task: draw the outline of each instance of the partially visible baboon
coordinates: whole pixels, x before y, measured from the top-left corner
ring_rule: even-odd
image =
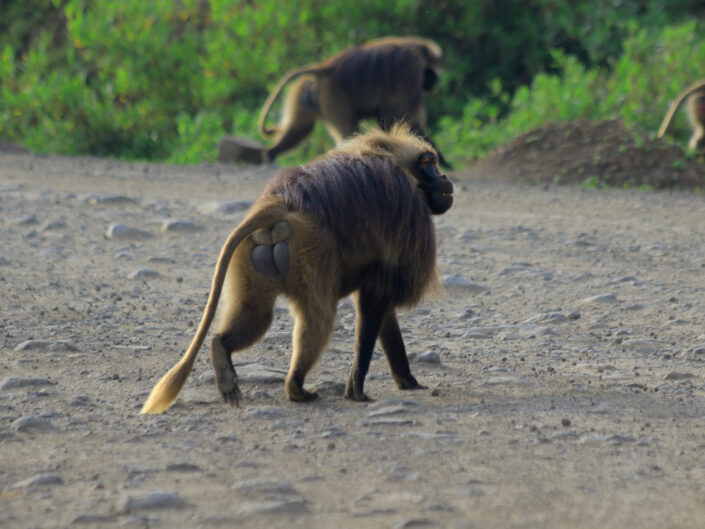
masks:
[[[259,117],[259,132],[265,138],[273,137],[274,145],[266,151],[266,158],[271,161],[281,153],[298,145],[313,129],[316,119],[321,119],[337,143],[357,132],[361,120],[374,117],[382,130],[388,130],[396,121],[406,121],[415,133],[431,143],[426,131],[426,114],[424,94],[435,86],[439,77],[439,67],[442,54],[440,46],[432,40],[410,36],[380,38],[341,52],[323,62],[306,66],[290,71],[281,79],[264,104]],[[286,85],[296,78],[285,99],[282,118],[279,125],[271,128],[266,125],[266,119],[272,105]],[[448,167],[447,161],[439,154],[441,165]]]
[[[659,138],[664,136],[671,124],[677,112],[686,100],[688,101],[688,117],[693,129],[693,133],[689,141],[689,148],[700,150],[705,150],[705,80],[701,80],[684,89],[673,102],[662,122],[658,132]]]
[[[288,399],[304,402],[317,396],[303,387],[305,376],[318,359],[331,334],[338,299],[354,293],[357,311],[355,355],[345,390],[346,399],[367,400],[363,387],[375,343],[378,337],[396,383],[402,390],[423,388],[411,374],[395,308],[416,304],[427,290],[437,284],[435,261],[436,245],[432,214],[443,214],[453,203],[453,184],[438,171],[436,151],[427,143],[412,134],[407,126],[396,125],[389,133],[378,131],[356,137],[308,165],[280,170],[227,240],[218,259],[207,305],[192,343],[180,361],[155,385],[141,413],[161,413],[173,402],[185,382],[215,314],[222,289],[225,293],[219,311],[219,325],[210,347],[217,386],[225,401],[237,405],[241,396],[230,354],[248,347],[260,339],[271,324],[275,299],[281,293],[289,298],[295,319],[292,357],[285,385]]]

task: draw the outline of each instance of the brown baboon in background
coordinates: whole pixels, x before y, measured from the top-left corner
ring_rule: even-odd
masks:
[[[271,161],[281,153],[298,145],[313,129],[316,119],[321,119],[337,143],[357,132],[361,119],[374,118],[382,130],[387,130],[397,121],[406,121],[415,133],[431,143],[426,131],[426,115],[424,92],[432,89],[438,83],[441,47],[432,40],[410,36],[379,38],[342,52],[322,62],[292,70],[283,77],[264,103],[259,119],[259,131],[264,138],[274,137],[274,146],[266,150],[266,158]],[[297,78],[285,99],[282,119],[279,125],[270,129],[266,124],[266,119],[272,105],[286,84]],[[447,161],[439,154],[441,165],[448,167]]]
[[[226,402],[237,405],[241,397],[230,355],[259,341],[271,324],[275,299],[281,293],[289,298],[295,319],[292,357],[285,385],[287,397],[297,402],[315,398],[317,393],[304,390],[304,378],[319,357],[332,332],[338,299],[354,293],[357,311],[355,355],[345,390],[346,399],[367,400],[363,387],[375,343],[378,337],[396,383],[401,390],[422,388],[411,373],[396,314],[396,307],[415,305],[429,288],[437,284],[435,263],[436,243],[431,214],[443,214],[453,203],[453,185],[437,168],[437,154],[431,145],[411,133],[408,126],[395,125],[389,133],[378,131],[354,138],[308,165],[280,170],[226,242],[218,260],[207,305],[193,341],[181,360],[156,384],[141,413],[161,413],[175,400],[187,377],[216,312],[222,289],[225,293],[219,312],[219,324],[211,345],[211,355],[218,389]]]
[[[668,112],[664,118],[658,132],[659,139],[664,136],[671,124],[676,113],[687,99],[688,103],[688,117],[693,129],[693,133],[689,141],[689,148],[700,150],[705,150],[705,80],[701,80],[691,85],[681,92],[671,105]]]

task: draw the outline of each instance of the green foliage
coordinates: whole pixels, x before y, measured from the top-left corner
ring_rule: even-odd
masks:
[[[226,133],[255,138],[259,107],[282,74],[291,68],[319,60],[349,46],[379,36],[417,34],[438,40],[444,50],[444,71],[438,91],[428,97],[430,128],[437,142],[456,162],[483,155],[498,144],[546,122],[584,117],[621,117],[631,126],[655,130],[670,101],[682,87],[703,75],[697,72],[705,57],[705,41],[698,23],[668,26],[703,10],[703,0],[601,0],[570,2],[551,0],[393,0],[299,0],[295,2],[232,0],[122,0],[0,0],[0,137],[21,142],[35,152],[76,154],[85,153],[126,158],[163,159],[184,163],[215,160],[218,139]],[[312,156],[333,145],[323,127],[318,125],[308,142],[281,161],[290,164]],[[680,116],[673,133],[678,138],[688,132]]]
[[[628,125],[655,134],[672,101],[684,87],[703,77],[698,65],[705,64],[705,40],[701,26],[696,21],[677,26],[667,27],[659,31],[630,26],[630,34],[624,42],[624,51],[611,67],[595,67],[588,70],[574,57],[558,52],[553,52],[554,64],[560,75],[543,73],[535,76],[531,85],[519,88],[511,102],[507,116],[497,122],[487,118],[488,112],[484,104],[475,99],[464,106],[462,117],[458,120],[444,118],[437,141],[446,148],[453,159],[468,159],[483,156],[498,145],[548,122],[568,121],[579,118],[600,119],[621,118]],[[689,132],[684,111],[680,113],[672,134],[681,143],[686,143]]]

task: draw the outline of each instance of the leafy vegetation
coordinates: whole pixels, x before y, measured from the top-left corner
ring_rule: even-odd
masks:
[[[134,159],[164,159],[185,163],[214,160],[219,139],[227,133],[256,138],[257,113],[269,90],[287,69],[321,59],[355,43],[386,34],[418,34],[438,40],[445,52],[445,69],[440,88],[428,98],[431,133],[455,162],[481,156],[499,144],[550,120],[620,117],[630,126],[654,132],[672,99],[685,85],[703,76],[698,67],[705,61],[705,37],[695,17],[705,6],[702,0],[597,0],[591,1],[525,0],[359,0],[354,3],[330,0],[302,0],[286,3],[269,0],[157,0],[150,2],[134,0],[0,0],[0,137],[21,143],[36,152],[76,154],[85,153]],[[283,162],[307,158],[332,144],[322,127],[317,127],[312,139]],[[676,136],[688,136],[682,117],[674,128]]]

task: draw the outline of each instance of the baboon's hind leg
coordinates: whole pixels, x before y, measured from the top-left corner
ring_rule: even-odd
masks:
[[[317,398],[317,392],[305,390],[303,386],[304,380],[308,372],[314,365],[319,358],[332,332],[336,309],[335,301],[328,304],[323,302],[320,306],[315,303],[308,303],[306,307],[295,306],[295,323],[293,335],[293,350],[290,367],[285,383],[285,388],[288,399],[294,401],[308,401]]]
[[[239,304],[232,312],[213,338],[211,344],[211,358],[218,389],[226,403],[238,406],[241,396],[236,374],[231,358],[232,353],[249,347],[261,338],[272,323],[274,299],[260,299],[256,301],[249,300]]]

